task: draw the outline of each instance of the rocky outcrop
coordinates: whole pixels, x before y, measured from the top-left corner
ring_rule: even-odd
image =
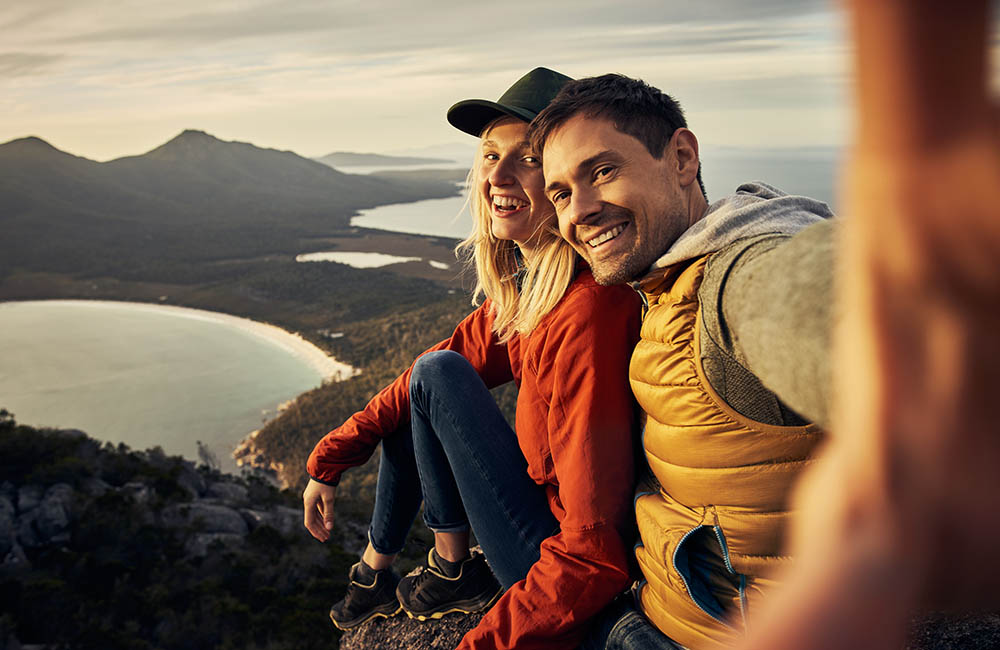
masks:
[[[284,464],[269,459],[262,449],[257,446],[256,439],[261,431],[256,429],[239,442],[232,454],[237,465],[244,469],[249,469],[259,472],[272,479],[282,475]]]
[[[163,510],[161,517],[163,524],[170,528],[179,528],[188,527],[199,532],[208,533],[223,533],[244,536],[250,531],[246,522],[239,512],[227,506],[212,503],[195,502],[172,505]]]
[[[207,481],[192,465],[185,464],[177,479],[178,487],[190,500],[163,506],[159,511],[143,510],[145,523],[161,526],[182,536],[186,553],[193,557],[204,557],[215,543],[230,547],[242,545],[249,534],[260,526],[269,526],[286,535],[302,532],[302,509],[274,505],[265,507],[251,503],[248,488],[234,480]],[[64,482],[48,486],[33,483],[17,486],[7,482],[0,486],[0,570],[14,570],[30,568],[26,550],[63,545],[70,541],[72,526],[88,502],[112,492],[118,494],[141,506],[150,506],[157,502],[156,488],[144,481],[130,481],[116,488],[101,479],[92,477],[80,481],[77,489]]]
[[[448,614],[439,619],[427,621],[418,621],[401,613],[391,617],[376,619],[344,634],[340,643],[340,650],[450,650],[456,647],[463,636],[477,625],[483,615]]]

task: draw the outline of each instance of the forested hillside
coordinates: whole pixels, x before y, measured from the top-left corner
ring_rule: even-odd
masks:
[[[255,448],[281,467],[279,479],[286,484],[300,489],[306,481],[305,460],[318,440],[364,406],[374,395],[406,369],[420,352],[451,334],[457,324],[472,309],[465,295],[409,311],[400,310],[387,315],[354,323],[343,328],[343,336],[328,342],[336,357],[362,369],[362,374],[345,381],[326,384],[302,395],[276,418],[265,425],[255,439]],[[345,473],[338,490],[338,498],[361,516],[370,513],[376,463]],[[509,421],[513,421],[516,390],[512,384],[494,391]]]
[[[295,494],[280,493],[263,481],[226,476],[155,449],[141,452],[99,443],[78,432],[40,430],[16,424],[10,414],[0,410],[0,647],[11,648],[26,644],[73,648],[190,650],[215,648],[324,649],[335,645],[335,635],[325,616],[330,603],[342,596],[347,567],[356,560],[336,543],[323,545],[310,538],[301,527],[301,507]]]

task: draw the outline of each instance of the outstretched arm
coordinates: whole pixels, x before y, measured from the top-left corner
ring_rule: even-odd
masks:
[[[799,563],[782,593],[776,596],[746,648],[880,648],[901,646],[912,611],[923,607],[986,608],[998,606],[994,553],[1000,542],[1000,524],[993,501],[1000,488],[1000,426],[992,408],[1000,381],[1000,148],[997,105],[988,92],[988,1],[975,0],[944,6],[932,0],[854,0],[849,3],[855,45],[857,135],[845,177],[846,219],[838,272],[842,319],[835,328],[833,440],[814,472],[805,478],[795,500],[800,513],[791,542]]]

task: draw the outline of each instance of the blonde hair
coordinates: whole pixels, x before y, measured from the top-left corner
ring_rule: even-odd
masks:
[[[520,253],[514,241],[497,239],[492,234],[490,208],[478,188],[478,175],[482,158],[478,153],[467,179],[467,202],[474,222],[472,234],[456,247],[456,254],[476,271],[476,282],[472,302],[477,306],[484,295],[489,299],[494,317],[493,329],[500,342],[508,342],[515,333],[523,336],[530,333],[561,299],[573,279],[577,256],[575,251],[558,233],[554,209],[549,218],[538,225],[538,231],[531,236],[536,243],[530,256],[519,262]],[[497,121],[495,121],[482,130],[485,135]]]

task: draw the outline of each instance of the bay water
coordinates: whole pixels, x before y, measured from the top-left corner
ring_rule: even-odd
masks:
[[[230,455],[237,442],[275,414],[280,404],[336,375],[349,376],[351,368],[336,363],[312,345],[270,326],[217,313],[136,303],[54,300],[0,303],[0,406],[15,414],[17,421],[29,425],[81,429],[100,441],[122,442],[138,450],[160,445],[167,453],[198,460],[197,440],[202,442],[226,472],[237,469]]]

